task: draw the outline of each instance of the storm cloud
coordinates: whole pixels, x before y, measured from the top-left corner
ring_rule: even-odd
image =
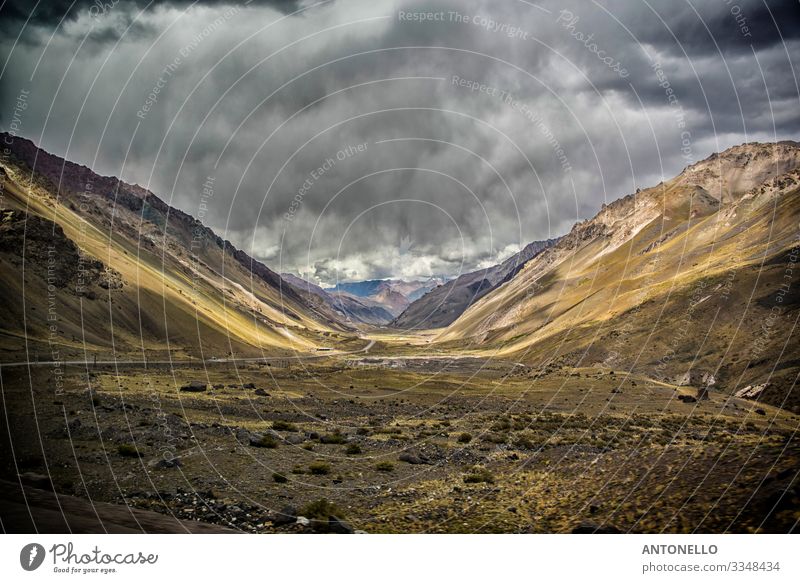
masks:
[[[146,187],[180,209],[197,216],[203,182],[213,177],[214,197],[203,222],[276,270],[297,272],[324,284],[369,278],[451,276],[503,259],[528,242],[562,235],[576,222],[594,215],[602,204],[674,175],[693,162],[739,142],[797,139],[800,134],[800,98],[796,66],[800,51],[799,3],[754,0],[606,2],[451,1],[443,2],[338,0],[334,2],[41,2],[31,15],[27,2],[3,4],[1,125],[62,156]],[[28,107],[10,128],[19,93],[26,92]]]

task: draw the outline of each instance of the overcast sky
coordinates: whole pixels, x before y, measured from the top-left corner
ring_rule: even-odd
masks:
[[[210,2],[40,1],[6,0],[0,9],[1,125],[66,158],[145,186],[177,208],[198,216],[203,182],[213,177],[214,195],[202,220],[221,235],[277,270],[298,272],[321,284],[373,278],[453,275],[502,260],[528,242],[565,234],[575,221],[593,216],[602,204],[677,174],[688,164],[739,142],[800,138],[800,8],[797,1],[727,0],[616,0],[563,2],[510,0],[392,1],[379,0]],[[28,108],[13,119],[19,94],[27,95]]]

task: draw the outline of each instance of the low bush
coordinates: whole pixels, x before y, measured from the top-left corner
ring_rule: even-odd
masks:
[[[134,457],[138,458],[143,456],[134,445],[128,444],[122,444],[118,446],[118,452],[120,456],[127,457]]]
[[[272,429],[278,431],[297,432],[299,428],[294,424],[290,422],[282,420],[276,420],[272,422]]]
[[[463,480],[465,484],[484,483],[494,483],[494,476],[488,469],[480,467],[473,467],[468,473],[464,475]]]
[[[331,470],[331,466],[324,462],[315,462],[309,465],[309,470],[312,475],[325,475],[329,474]]]
[[[320,438],[320,442],[324,444],[343,444],[347,442],[347,437],[338,431],[333,432],[332,434],[322,435]]]
[[[327,521],[330,517],[343,518],[344,514],[335,504],[324,499],[320,499],[306,505],[299,511],[298,515],[314,520],[323,521]]]

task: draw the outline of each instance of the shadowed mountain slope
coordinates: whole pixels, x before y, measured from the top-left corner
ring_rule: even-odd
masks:
[[[332,335],[350,332],[350,326],[340,322],[333,312],[308,301],[312,294],[295,288],[266,266],[217,236],[211,229],[142,188],[107,177],[38,149],[31,141],[3,135],[11,153],[3,159],[3,211],[0,247],[3,285],[0,312],[7,349],[19,347],[21,337],[38,346],[58,346],[65,352],[81,354],[85,350],[171,353],[179,355],[208,356],[312,349]],[[198,193],[198,203],[213,196],[213,192]]]
[[[454,321],[473,303],[512,277],[531,259],[556,242],[555,238],[550,240],[532,242],[521,251],[499,264],[492,267],[461,275],[457,278],[438,286],[412,303],[391,323],[392,327],[403,329],[432,329],[445,327]]]

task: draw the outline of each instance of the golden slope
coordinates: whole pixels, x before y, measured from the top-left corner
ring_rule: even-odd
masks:
[[[738,190],[768,175],[769,164],[782,171],[800,161],[797,146],[780,145],[777,164],[762,162],[768,146],[747,144],[700,163],[670,181],[605,206],[594,219],[580,223],[558,244],[530,262],[516,277],[478,302],[436,338],[444,345],[534,363],[550,361],[567,365],[595,365],[634,370],[659,378],[672,379],[692,369],[714,373],[718,388],[732,391],[769,378],[772,402],[781,403],[799,366],[796,334],[798,271],[793,266],[797,251],[800,214],[799,177],[796,170],[775,177],[746,192]],[[702,176],[707,187],[709,167],[731,168],[730,159],[739,159],[745,166],[756,158],[760,166],[757,172],[735,166],[736,180],[724,180],[723,202],[692,181],[692,176]],[[790,396],[791,403],[800,404],[800,399]],[[785,282],[791,286],[779,292]]]

